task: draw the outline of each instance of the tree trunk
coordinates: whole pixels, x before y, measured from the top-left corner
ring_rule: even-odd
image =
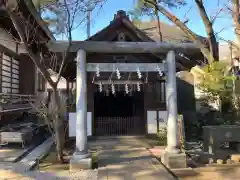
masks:
[[[239,15],[239,0],[233,0],[233,17],[235,29],[235,34],[238,40],[238,45],[240,42],[240,30]]]
[[[205,27],[206,32],[208,37],[209,47],[211,53],[215,61],[218,61],[219,59],[218,49],[218,45],[215,34],[213,29],[213,25],[209,18],[207,14],[204,6],[202,0],[195,0],[195,4],[196,3],[199,10],[200,15]]]
[[[157,9],[155,6],[154,11],[156,18],[158,26],[158,31],[160,39],[159,38],[160,42],[163,42],[163,38],[161,30],[161,27],[159,14]]]
[[[58,88],[53,88],[53,100],[55,108],[55,114],[53,116],[54,120],[53,118],[55,133],[56,150],[57,154],[58,160],[63,163],[64,161],[63,157],[64,139],[65,139],[64,134],[65,136],[64,129],[64,122],[63,124],[64,118],[61,106],[61,102],[58,90],[56,89]]]

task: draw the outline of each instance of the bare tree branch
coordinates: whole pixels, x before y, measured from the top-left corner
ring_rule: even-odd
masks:
[[[240,51],[240,49],[239,45],[234,42],[235,41],[226,40],[225,38],[219,37],[219,39],[229,44],[230,45],[231,45],[239,51]]]
[[[21,40],[22,41],[25,48],[29,55],[32,59],[38,68],[39,68],[45,79],[47,79],[47,80],[52,87],[55,87],[55,83],[52,80],[50,76],[50,75],[46,69],[41,63],[41,59],[39,54],[37,55],[33,53],[31,47],[29,47],[29,45],[25,36],[25,32],[24,34],[22,26],[20,23],[21,22],[18,17],[20,16],[15,15],[14,10],[16,10],[12,8],[7,5],[6,8],[7,11],[18,33]]]
[[[172,14],[163,7],[159,5],[155,4],[151,1],[150,0],[146,0],[144,1],[154,6],[164,15],[184,32],[188,35],[191,40],[196,42],[200,46],[201,50],[201,51],[206,58],[211,62],[215,61],[215,60],[208,48],[203,43],[197,35],[192,31],[182,22],[176,16]]]
[[[78,5],[77,6],[76,5],[73,13],[72,22],[69,21],[71,21],[71,17],[69,9],[67,5],[67,4],[66,0],[64,0],[64,3],[66,7],[67,15],[68,16],[67,19],[67,29],[69,44],[67,49],[65,53],[64,52],[64,56],[59,70],[56,82],[58,84],[61,77],[63,71],[63,67],[65,66],[68,53],[71,47],[72,40],[72,36],[71,32],[73,27],[74,19],[77,11]],[[78,0],[77,2],[79,2]]]

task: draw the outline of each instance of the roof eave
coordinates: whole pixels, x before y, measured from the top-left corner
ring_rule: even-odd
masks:
[[[24,0],[25,3],[29,11],[32,15],[39,25],[43,30],[51,41],[56,41],[55,37],[53,35],[46,25],[45,24],[42,19],[38,12],[36,10],[32,1],[33,0]]]

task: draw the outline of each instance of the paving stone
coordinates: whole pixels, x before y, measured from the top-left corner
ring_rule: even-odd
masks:
[[[147,149],[142,147],[140,140],[134,139],[126,139],[119,141],[119,146],[121,145],[120,149],[115,148],[113,149],[106,149],[101,150],[98,154],[98,160],[99,165],[98,174],[99,180],[111,179],[112,180],[124,180],[122,179],[131,180],[136,180],[134,179],[143,180],[155,180],[159,179],[164,180],[174,180],[174,177],[164,168],[160,162],[155,159]],[[106,139],[106,144],[108,143]],[[127,147],[125,148],[122,147]]]

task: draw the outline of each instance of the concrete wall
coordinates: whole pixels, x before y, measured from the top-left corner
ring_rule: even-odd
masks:
[[[68,120],[69,124],[68,124],[69,126],[69,137],[76,137],[76,114],[75,112],[71,112],[70,114],[69,112],[69,122]],[[92,114],[91,112],[87,112],[87,134],[88,136],[92,136],[93,131],[92,130]]]
[[[147,111],[147,134],[157,134],[157,115],[159,119],[159,126],[160,130],[162,128],[166,128],[167,120],[168,116],[168,112],[166,111]]]

